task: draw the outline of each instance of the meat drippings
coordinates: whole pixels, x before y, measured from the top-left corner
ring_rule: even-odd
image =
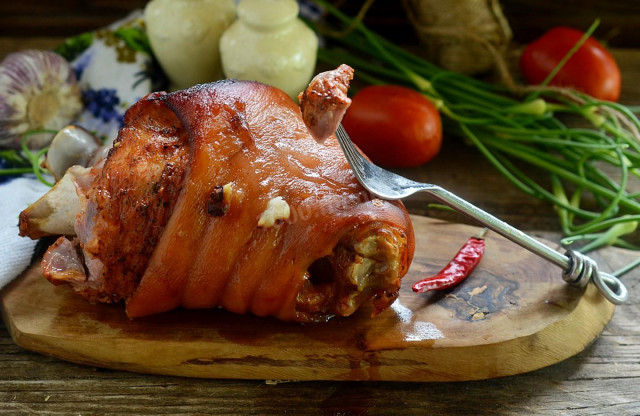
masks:
[[[308,321],[325,321],[334,316],[348,316],[354,313],[365,299],[373,296],[374,315],[388,307],[397,297],[400,286],[400,279],[406,271],[400,260],[407,244],[406,237],[400,232],[384,227],[378,227],[373,229],[361,230],[343,237],[330,254],[313,262],[304,275],[304,282],[296,300],[296,311]]]

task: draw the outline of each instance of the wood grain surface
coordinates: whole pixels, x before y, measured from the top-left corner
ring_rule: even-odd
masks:
[[[218,310],[177,310],[145,318],[127,319],[122,305],[90,304],[66,287],[53,287],[43,276],[37,263],[0,295],[0,305],[4,319],[16,343],[24,348],[67,360],[106,368],[195,377],[302,380],[352,380],[453,381],[483,379],[523,373],[556,363],[580,352],[599,335],[616,309],[592,287],[587,291],[569,286],[561,278],[561,270],[499,236],[491,233],[486,238],[486,254],[469,278],[451,290],[417,294],[411,292],[411,285],[423,277],[433,275],[447,263],[470,236],[480,231],[474,227],[414,216],[412,220],[416,234],[416,254],[398,299],[387,311],[372,319],[372,308],[366,306],[349,318],[335,318],[327,323],[302,325],[247,315],[241,316]],[[613,257],[621,253],[612,249],[607,255]]]

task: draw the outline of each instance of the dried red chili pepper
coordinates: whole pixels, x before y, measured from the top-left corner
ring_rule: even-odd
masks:
[[[431,290],[439,290],[449,288],[458,284],[467,278],[480,261],[483,255],[485,247],[484,235],[488,231],[485,228],[479,235],[469,238],[456,255],[437,275],[428,277],[417,282],[412,287],[413,292],[424,293]]]

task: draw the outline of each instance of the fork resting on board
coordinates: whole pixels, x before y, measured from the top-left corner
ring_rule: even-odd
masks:
[[[558,266],[563,270],[563,279],[570,284],[580,287],[586,286],[592,280],[604,297],[614,304],[622,304],[628,299],[628,292],[625,286],[617,277],[600,271],[595,261],[589,257],[576,251],[568,250],[563,254],[555,250],[450,192],[437,185],[413,181],[388,171],[365,159],[352,142],[340,123],[335,134],[356,177],[363,187],[373,194],[383,199],[395,200],[404,198],[418,192],[427,192],[437,200],[483,225],[533,253]]]

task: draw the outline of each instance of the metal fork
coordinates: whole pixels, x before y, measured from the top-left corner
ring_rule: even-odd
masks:
[[[614,304],[622,304],[627,300],[628,292],[623,283],[616,277],[606,273],[600,272],[595,261],[587,256],[573,250],[569,250],[564,254],[558,252],[519,230],[439,186],[432,184],[417,182],[385,170],[365,159],[352,142],[341,124],[336,131],[337,139],[356,177],[365,189],[382,199],[395,200],[404,198],[418,192],[426,192],[430,194],[437,200],[483,225],[533,253],[558,266],[563,270],[562,278],[568,283],[578,287],[585,287],[589,281],[593,281],[604,297]]]

